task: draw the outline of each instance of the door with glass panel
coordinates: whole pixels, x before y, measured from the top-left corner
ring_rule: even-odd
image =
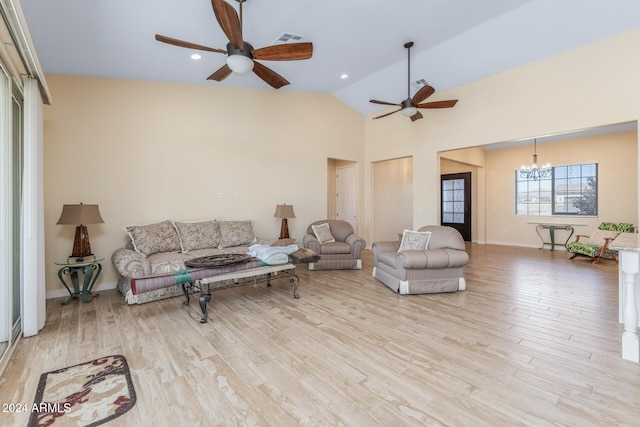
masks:
[[[450,226],[458,230],[465,241],[471,241],[471,172],[441,175],[441,225]]]

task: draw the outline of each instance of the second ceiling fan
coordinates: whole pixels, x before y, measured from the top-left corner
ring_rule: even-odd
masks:
[[[275,89],[279,88],[290,83],[286,79],[274,71],[255,60],[273,60],[277,61],[296,60],[302,60],[311,58],[313,49],[312,43],[308,42],[274,45],[256,49],[249,43],[243,40],[242,27],[242,3],[247,0],[238,0],[240,17],[233,7],[223,0],[211,0],[213,11],[219,24],[229,41],[225,50],[201,45],[157,34],[154,36],[158,41],[176,46],[199,50],[227,54],[227,63],[208,77],[209,80],[221,81],[228,77],[232,72],[244,73],[252,70],[260,78]]]
[[[374,100],[370,100],[371,103],[386,105],[397,106],[402,108],[373,118],[377,119],[388,116],[397,112],[401,111],[404,116],[410,117],[413,122],[424,117],[418,109],[450,108],[456,105],[459,100],[448,100],[422,103],[436,91],[431,85],[425,85],[416,92],[412,98],[410,95],[410,49],[413,45],[413,42],[408,42],[403,45],[407,49],[408,55],[408,71],[407,94],[407,98],[399,104],[384,101]]]

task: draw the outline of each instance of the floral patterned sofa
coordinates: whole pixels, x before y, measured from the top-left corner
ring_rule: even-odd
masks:
[[[131,239],[126,247],[117,249],[112,255],[111,259],[120,276],[116,287],[125,297],[126,302],[130,304],[139,304],[184,294],[182,288],[178,285],[207,276],[207,269],[201,268],[191,269],[186,273],[185,260],[218,254],[239,253],[246,254],[250,245],[258,242],[265,243],[255,237],[251,221],[223,221],[211,220],[192,222],[174,222],[167,220],[151,224],[127,226],[125,230]],[[252,259],[250,268],[260,266],[260,261]]]

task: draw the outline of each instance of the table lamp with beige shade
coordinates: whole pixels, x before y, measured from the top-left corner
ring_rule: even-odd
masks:
[[[276,206],[276,211],[275,209],[274,217],[283,219],[282,220],[280,236],[279,239],[288,239],[289,237],[288,222],[288,218],[295,218],[294,210],[292,205],[282,204]]]
[[[97,204],[81,204],[67,204],[63,205],[63,209],[60,217],[57,223],[59,225],[76,225],[76,229],[72,253],[68,258],[75,258],[75,262],[82,262],[86,256],[93,256],[90,245],[89,235],[86,224],[93,224],[104,223]]]

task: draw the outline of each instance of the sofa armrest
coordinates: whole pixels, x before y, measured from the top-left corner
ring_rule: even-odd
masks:
[[[320,249],[321,245],[320,241],[312,234],[306,234],[303,238],[303,247],[310,249],[318,254],[322,253]]]
[[[377,241],[379,242],[374,242],[372,246],[372,250],[374,253],[389,252],[397,252],[399,248],[399,242],[391,241]]]
[[[125,248],[119,248],[111,255],[112,262],[121,276],[134,278],[145,277],[151,275],[151,265],[145,256],[131,249]]]
[[[457,267],[461,267],[467,264],[469,260],[468,254],[464,251],[452,249],[430,249],[426,250],[409,250],[400,252],[397,259],[397,267],[404,269],[446,268]]]
[[[399,242],[389,241],[377,241],[372,244],[372,250],[374,262],[375,267],[379,262],[378,258],[380,253],[387,252],[397,252],[399,248]]]
[[[366,243],[364,239],[354,234],[351,234],[346,238],[345,242],[349,244],[351,248],[352,254],[356,259],[360,259],[362,250],[366,247]]]

